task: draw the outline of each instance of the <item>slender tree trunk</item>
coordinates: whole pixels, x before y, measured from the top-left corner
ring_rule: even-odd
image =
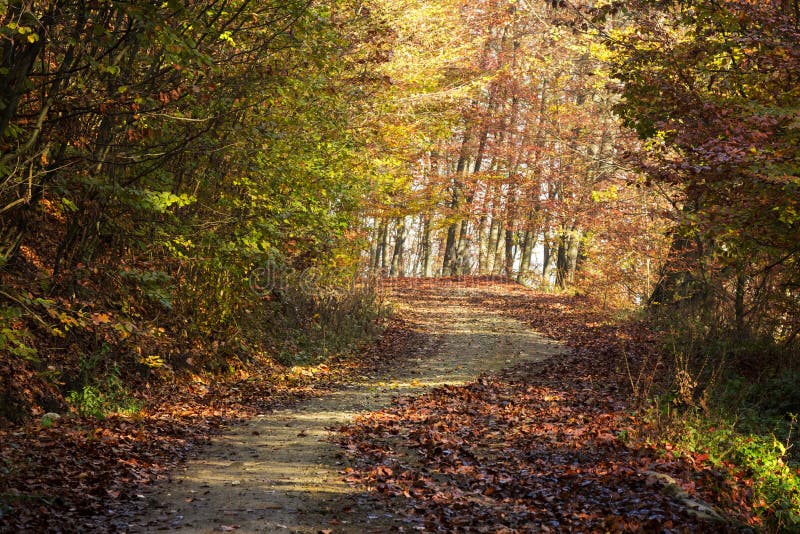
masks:
[[[462,222],[459,232],[458,241],[456,249],[456,255],[454,263],[455,267],[455,274],[466,274],[470,271],[469,260],[468,256],[471,243],[471,239],[469,231],[470,223],[470,218],[466,217]],[[485,127],[481,133],[478,149],[472,170],[473,175],[479,173],[482,167],[482,163],[484,158],[489,132],[489,128]],[[471,205],[474,198],[474,191],[470,191],[465,200],[465,205]],[[494,108],[494,95],[491,96],[488,108],[490,114]]]
[[[568,284],[573,285],[575,281],[575,275],[577,271],[579,262],[580,251],[582,240],[582,232],[575,227],[568,236],[567,253],[567,280]]]
[[[478,241],[477,245],[478,253],[478,257],[477,274],[481,275],[486,273],[487,269],[487,265],[488,249],[487,244],[488,216],[485,210],[481,215],[478,222],[477,235]]]
[[[432,250],[433,240],[433,236],[431,220],[431,215],[426,216],[421,238],[423,244],[422,267],[422,274],[424,277],[428,277],[432,276],[433,263],[434,259]]]
[[[374,260],[373,269],[376,272],[386,267],[386,258],[388,235],[388,220],[383,219],[378,226],[376,252]]]
[[[556,260],[556,253],[557,247],[554,249],[555,240],[553,234],[552,229],[546,226],[546,229],[543,233],[543,258],[542,275],[543,283],[548,287],[552,285],[554,281],[554,273],[557,261]]]
[[[454,274],[459,275],[467,274],[468,268],[468,254],[470,241],[468,232],[469,228],[469,220],[466,219],[461,222],[454,266]]]
[[[376,218],[374,220],[374,228],[372,229],[369,263],[369,268],[373,271],[377,271],[379,264],[379,256],[380,250],[379,243],[381,234],[382,222]]]
[[[748,331],[745,319],[746,317],[745,296],[747,276],[744,267],[740,265],[736,281],[736,285],[734,302],[735,322],[739,335],[746,339]]]
[[[377,271],[380,259],[379,260],[380,248],[379,244],[381,233],[381,223],[376,217],[375,222],[375,226],[372,233],[372,242],[369,266],[373,272]]]
[[[400,217],[396,223],[395,244],[390,269],[390,276],[404,276],[404,267],[403,263],[404,259],[404,248],[406,236],[406,228],[405,217]]]
[[[568,268],[567,261],[567,245],[566,241],[567,239],[566,234],[563,230],[558,237],[558,243],[556,259],[556,281],[556,286],[561,289],[565,289],[567,285],[567,272]]]
[[[422,270],[422,266],[426,252],[425,233],[426,233],[427,215],[421,213],[418,217],[418,221],[416,234],[416,254],[414,254],[414,262],[409,271],[412,276],[420,275]]]
[[[452,196],[450,204],[450,208],[454,216],[460,217],[459,211],[461,204],[461,199],[463,192],[463,187],[461,180],[468,162],[468,156],[467,151],[470,134],[468,129],[464,134],[453,180],[452,187]],[[460,234],[460,220],[455,220],[448,228],[442,270],[444,276],[455,274],[458,242],[456,241]]]
[[[508,226],[505,231],[505,263],[504,274],[509,278],[513,277],[513,271],[515,256],[514,237],[515,231]]]
[[[517,276],[517,281],[522,283],[529,273],[530,267],[532,250],[536,240],[536,235],[533,231],[526,229],[523,234],[521,250],[520,270]]]
[[[486,256],[486,272],[489,274],[494,274],[495,264],[497,252],[497,245],[499,238],[499,234],[500,226],[497,217],[492,213],[489,224]]]
[[[499,218],[495,218],[493,222],[495,229],[493,241],[493,246],[490,250],[492,257],[492,274],[501,274],[504,263],[504,247],[502,246],[503,238],[503,232],[504,222]]]
[[[514,226],[516,219],[516,197],[517,193],[513,185],[510,187],[506,203],[505,234],[505,265],[504,274],[509,277],[513,277],[513,271],[515,256],[515,230]]]
[[[461,221],[456,221],[448,226],[446,237],[446,243],[444,249],[444,255],[442,269],[443,276],[450,276],[455,274],[455,261],[457,254],[457,237],[460,232]]]

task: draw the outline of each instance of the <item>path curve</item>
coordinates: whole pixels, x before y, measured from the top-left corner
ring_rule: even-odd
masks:
[[[129,532],[151,532],[157,530],[173,530],[201,533],[226,531],[245,532],[383,532],[395,522],[394,515],[357,488],[349,486],[343,479],[344,458],[337,446],[329,441],[330,430],[348,423],[358,414],[388,406],[394,396],[423,394],[427,389],[447,384],[456,385],[475,379],[481,374],[524,362],[534,362],[565,353],[564,346],[537,333],[521,322],[478,307],[470,302],[474,289],[453,287],[433,290],[406,292],[396,306],[401,314],[426,334],[427,346],[415,348],[408,364],[394,375],[366,377],[326,396],[305,401],[293,407],[261,415],[218,436],[197,457],[175,470],[170,481],[157,485],[145,495],[148,511],[128,524]]]

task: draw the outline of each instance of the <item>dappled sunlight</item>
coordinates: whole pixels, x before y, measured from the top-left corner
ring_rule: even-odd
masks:
[[[294,407],[259,416],[215,439],[199,458],[188,463],[169,483],[158,488],[151,498],[161,511],[135,523],[145,529],[170,524],[180,515],[182,524],[189,520],[198,525],[213,525],[218,510],[231,508],[257,510],[265,504],[272,507],[264,517],[239,512],[236,518],[239,528],[275,528],[286,525],[304,532],[317,532],[307,521],[320,519],[318,508],[339,510],[336,521],[347,521],[347,514],[341,511],[353,507],[352,501],[363,497],[359,488],[346,483],[350,471],[337,456],[338,451],[329,441],[330,431],[350,422],[362,414],[399,402],[403,403],[423,393],[441,391],[470,382],[481,374],[527,362],[534,362],[564,354],[566,348],[530,330],[517,320],[463,305],[416,306],[411,303],[416,324],[431,334],[426,347],[410,356],[407,364],[379,376],[354,380],[325,396],[309,400]],[[370,513],[384,524],[391,524],[390,518]],[[309,369],[295,368],[292,372],[313,372]]]
[[[587,510],[617,478],[560,462],[562,449],[602,449],[613,456],[614,432],[594,435],[586,416],[616,396],[640,419],[621,435],[643,435],[722,474],[705,492],[739,522],[769,531],[800,530],[800,388],[800,0],[208,0],[0,1],[0,532],[190,529],[385,532],[401,514],[404,530],[487,530],[693,530],[692,518],[644,514],[633,497],[606,515]],[[559,470],[553,480],[587,476],[591,483],[573,493],[542,498],[535,469],[523,458],[528,495],[514,494],[504,474],[485,486],[444,487],[376,458],[363,478],[331,455],[327,432],[375,410],[402,410],[413,398],[426,400],[405,416],[423,426],[441,410],[505,433],[481,453],[500,464],[535,442]],[[547,392],[516,391],[543,411],[510,415],[490,397],[518,379],[545,380],[544,358],[559,363],[568,358],[576,365],[548,378]],[[413,508],[374,514],[336,476],[363,482]],[[455,461],[437,439],[481,440],[439,428],[426,453],[461,477],[481,460]],[[488,400],[475,414],[461,413],[440,396],[460,397],[477,385]],[[169,485],[171,469],[192,458],[174,490],[139,491],[154,479]],[[560,502],[570,511],[558,519],[536,515]],[[158,512],[129,524],[133,508]],[[256,495],[268,492],[273,504],[259,508]],[[554,402],[562,410],[552,414],[541,405]]]

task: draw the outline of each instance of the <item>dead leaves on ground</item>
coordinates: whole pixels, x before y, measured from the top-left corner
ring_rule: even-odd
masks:
[[[628,449],[618,438],[627,423],[617,399],[593,396],[591,391],[579,389],[581,380],[559,385],[532,384],[512,378],[484,378],[467,386],[443,388],[416,399],[406,399],[389,411],[365,417],[346,430],[344,446],[359,458],[358,469],[350,473],[351,480],[362,482],[385,495],[403,499],[405,512],[411,523],[433,531],[471,529],[494,532],[500,526],[516,530],[590,530],[695,529],[701,526],[670,498],[648,486],[645,473],[654,462]]]
[[[356,461],[344,476],[353,483],[362,483],[391,500],[404,517],[409,530],[510,532],[517,531],[632,531],[694,532],[733,528],[725,525],[703,523],[652,479],[653,472],[670,474],[688,494],[712,497],[711,486],[725,483],[701,457],[677,459],[670,452],[626,445],[625,436],[639,423],[630,414],[626,369],[618,365],[624,352],[635,369],[651,347],[652,335],[640,325],[612,326],[579,299],[532,294],[513,284],[498,285],[477,281],[478,286],[457,295],[420,282],[396,289],[404,298],[443,301],[455,298],[487,311],[512,315],[530,323],[537,330],[576,347],[571,356],[480,380],[463,387],[443,387],[420,397],[403,399],[391,409],[370,414],[343,430],[342,443]],[[92,531],[125,530],[126,512],[139,499],[138,488],[163,474],[224,423],[309,394],[366,371],[396,366],[410,355],[418,355],[425,336],[400,320],[356,362],[337,362],[308,376],[281,381],[255,376],[242,380],[207,384],[176,382],[151,393],[150,408],[136,418],[60,419],[50,428],[25,427],[0,432],[0,531]]]
[[[219,377],[215,380],[199,380],[177,375],[171,382],[156,384],[139,394],[146,395],[147,407],[134,417],[113,416],[103,420],[75,417],[62,417],[46,429],[36,424],[0,429],[0,532],[57,532],[125,530],[128,518],[144,500],[140,493],[143,485],[167,476],[168,470],[183,460],[223,426],[262,411],[268,411],[329,390],[363,373],[377,374],[379,370],[402,362],[403,355],[421,342],[420,335],[399,319],[390,322],[379,340],[353,357],[330,362],[309,372],[287,370],[285,375],[277,375],[272,367],[259,374],[257,370],[245,377]]]
[[[648,478],[648,472],[668,472],[691,493],[697,493],[708,477],[708,469],[653,449],[627,444],[627,436],[637,424],[628,399],[627,375],[618,364],[623,351],[633,359],[651,349],[652,334],[633,322],[622,329],[601,321],[602,317],[580,309],[583,300],[539,295],[510,284],[471,288],[468,295],[473,307],[516,316],[553,338],[565,340],[576,349],[569,356],[523,369],[519,368],[460,387],[443,387],[417,398],[402,398],[390,409],[369,414],[341,429],[340,442],[354,462],[345,474],[347,480],[383,495],[402,516],[408,530],[499,532],[557,531],[682,532],[733,530],[732,525],[706,522]],[[415,287],[400,288],[407,298],[414,298]],[[437,291],[435,286],[424,289],[433,297]]]

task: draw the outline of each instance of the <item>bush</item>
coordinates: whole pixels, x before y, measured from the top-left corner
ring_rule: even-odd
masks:
[[[790,462],[786,444],[782,442],[772,433],[758,434],[745,431],[724,415],[710,416],[697,411],[691,411],[687,413],[674,412],[667,426],[664,422],[663,404],[660,409],[661,429],[670,428],[661,437],[671,443],[679,454],[692,453],[708,455],[708,459],[714,467],[723,468],[734,476],[748,480],[747,484],[752,484],[752,509],[768,529],[778,531],[787,530],[800,531],[800,477],[797,466]]]
[[[664,360],[669,363],[671,380],[645,411],[657,443],[671,443],[677,452],[708,455],[708,461],[730,476],[728,482],[736,487],[743,478],[750,487],[750,507],[768,531],[800,531],[800,470],[792,456],[796,413],[800,412],[800,373],[795,367],[796,357],[791,347],[783,346],[773,340],[728,329],[704,316],[685,309],[679,314],[677,308],[664,308],[655,320],[656,328],[664,333]]]
[[[90,357],[85,357],[81,362],[81,369],[80,386],[76,389],[67,393],[66,400],[79,415],[104,418],[111,414],[120,414],[131,415],[139,412],[142,407],[143,403],[132,396],[124,385],[120,375],[120,369],[116,364],[112,365],[109,371],[103,375],[101,365],[108,353],[108,348],[104,345],[105,349]]]

